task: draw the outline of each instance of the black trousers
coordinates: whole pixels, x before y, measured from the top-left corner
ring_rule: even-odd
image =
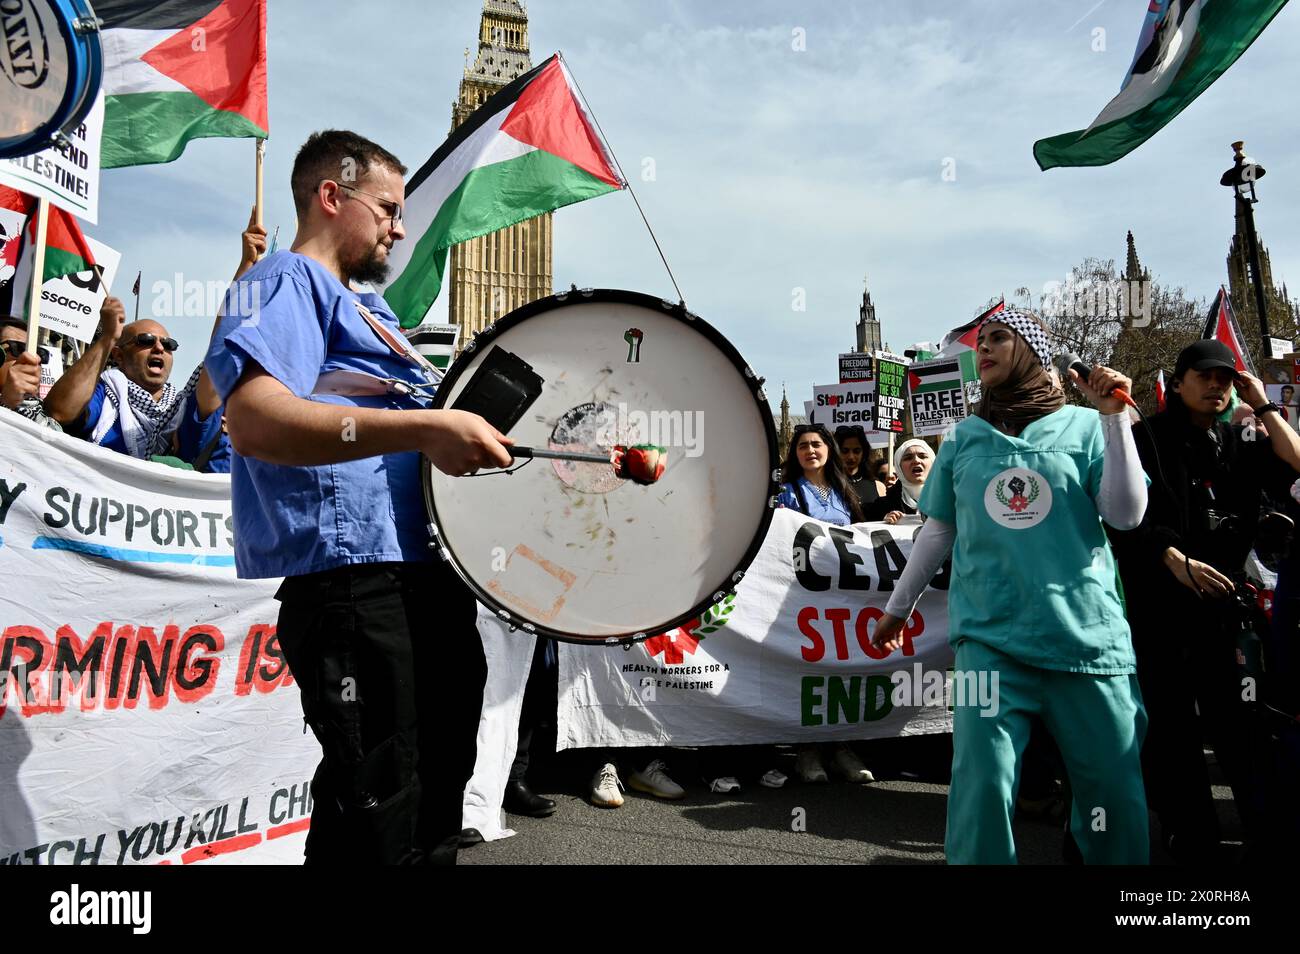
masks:
[[[1175,834],[1181,842],[1180,861],[1209,860],[1220,839],[1220,828],[1213,800],[1208,769],[1202,751],[1204,739],[1209,741],[1229,785],[1248,836],[1259,834],[1261,736],[1259,724],[1242,700],[1242,675],[1237,666],[1232,619],[1221,606],[1176,594],[1164,604],[1164,618],[1158,621],[1149,616],[1132,622],[1139,680],[1150,723],[1141,756],[1149,804],[1157,812],[1165,835]]]
[[[525,689],[521,709],[516,756],[509,771],[508,780],[512,782],[524,782],[530,765],[532,746],[535,740],[544,739],[549,745],[549,751],[553,755],[558,689],[558,662],[553,641],[538,637]]]
[[[305,851],[307,864],[385,864],[454,863],[461,822],[463,791],[473,769],[486,665],[476,626],[473,595],[444,563],[359,564],[285,580],[276,596],[282,604],[276,633],[293,676],[299,685],[305,719],[320,743],[324,754],[312,781],[313,814]]]

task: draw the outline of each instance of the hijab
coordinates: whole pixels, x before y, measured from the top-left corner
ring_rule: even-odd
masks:
[[[894,470],[898,476],[901,489],[902,502],[908,507],[915,510],[923,487],[923,483],[914,483],[908,480],[902,468],[902,458],[911,447],[919,447],[924,451],[932,467],[934,460],[934,454],[928,444],[918,439],[910,439],[905,441],[896,449],[893,460]]]
[[[1004,309],[985,321],[980,330],[994,322],[1006,325],[1015,332],[1010,372],[1006,379],[997,388],[986,388],[974,412],[992,426],[1012,436],[1019,436],[1028,424],[1061,408],[1065,403],[1064,391],[1054,384],[1048,372],[1051,365],[1050,351],[1047,335],[1040,322],[1032,313]]]

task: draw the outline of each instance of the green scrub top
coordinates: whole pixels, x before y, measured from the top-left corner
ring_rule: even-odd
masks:
[[[955,647],[961,639],[974,639],[1029,665],[1047,669],[1102,674],[1128,674],[1136,671],[1130,632],[1116,586],[1115,565],[1095,503],[1101,485],[1104,443],[1098,412],[1068,405],[1029,424],[1019,437],[1010,437],[977,416],[964,419],[942,445],[918,503],[921,513],[956,526],[949,603],[950,642]]]

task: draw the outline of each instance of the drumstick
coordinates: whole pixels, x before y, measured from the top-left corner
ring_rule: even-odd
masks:
[[[644,485],[654,484],[662,475],[666,464],[666,450],[656,445],[642,444],[633,446],[615,445],[609,453],[562,451],[516,445],[507,448],[514,458],[539,458],[611,464],[620,478],[629,479]]]

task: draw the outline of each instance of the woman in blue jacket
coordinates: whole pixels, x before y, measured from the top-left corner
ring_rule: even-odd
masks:
[[[1101,412],[1068,405],[1051,376],[1048,338],[1039,320],[1030,313],[1003,310],[978,330],[978,364],[984,398],[943,444],[917,506],[928,517],[873,638],[879,647],[898,649],[900,629],[927,584],[950,551],[949,632],[954,651],[954,760],[948,804],[946,850],[949,863],[1013,863],[1016,855],[1011,826],[1022,758],[1034,717],[1041,718],[1062,751],[1074,793],[1072,831],[1087,863],[1147,864],[1148,822],[1139,757],[1146,721],[1137,684],[1131,637],[1115,582],[1115,567],[1101,521],[1124,531],[1137,526],[1146,508],[1146,487],[1124,405],[1110,393],[1131,383],[1116,372],[1098,365],[1085,383],[1072,371],[1071,379]]]
[[[779,505],[797,510],[815,519],[842,526],[863,521],[864,516],[856,494],[850,487],[846,471],[834,440],[825,425],[798,425],[794,430],[782,471],[783,486],[778,499]]]

